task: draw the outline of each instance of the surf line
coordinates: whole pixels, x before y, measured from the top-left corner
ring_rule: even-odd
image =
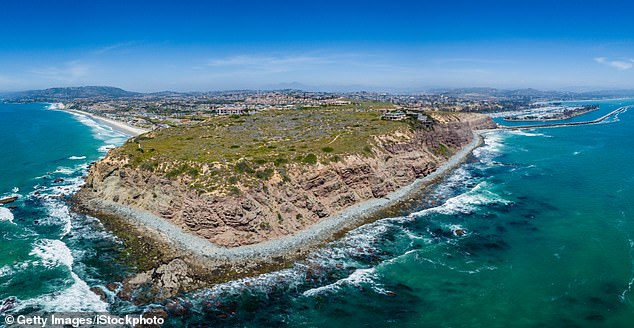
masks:
[[[628,105],[616,109],[595,120],[578,122],[559,123],[557,124],[540,124],[532,125],[516,126],[512,126],[498,125],[499,129],[516,130],[528,129],[543,128],[550,128],[568,126],[576,126],[583,125],[596,124],[601,122],[610,117],[619,113],[623,112],[628,109],[634,107],[634,105]]]

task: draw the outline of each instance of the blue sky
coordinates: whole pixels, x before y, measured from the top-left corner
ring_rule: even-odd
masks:
[[[625,1],[604,1],[591,4],[580,1],[365,1],[191,1],[26,1],[6,0],[0,8],[0,92],[59,86],[110,85],[136,91],[176,90],[181,91],[271,88],[304,85],[307,89],[352,90],[421,91],[429,88],[483,86],[503,88],[578,89],[634,88],[634,6]]]

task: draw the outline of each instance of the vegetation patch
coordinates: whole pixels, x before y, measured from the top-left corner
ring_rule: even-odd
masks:
[[[311,164],[316,164],[317,162],[317,156],[314,154],[310,153],[303,157],[301,160],[302,163]]]
[[[238,186],[259,186],[263,180],[270,180],[278,171],[283,182],[291,181],[286,172],[287,165],[312,165],[339,161],[349,155],[373,156],[372,149],[376,146],[374,137],[409,130],[410,126],[406,121],[396,122],[381,120],[381,113],[375,109],[386,108],[387,104],[365,102],[343,106],[329,106],[291,110],[270,110],[247,116],[222,116],[210,118],[196,125],[160,129],[132,139],[114,151],[112,155],[126,158],[129,166],[163,175],[169,179],[188,178],[190,187],[204,191],[223,190],[228,193],[239,194]],[[166,166],[159,163],[171,163]]]
[[[334,148],[330,147],[323,147],[321,150],[326,153],[332,153],[334,150]]]

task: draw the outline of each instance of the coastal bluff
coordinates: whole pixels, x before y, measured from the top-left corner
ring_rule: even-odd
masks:
[[[250,117],[226,117],[206,122],[196,127],[173,128],[151,132],[132,139],[91,166],[84,186],[74,199],[77,208],[99,218],[145,258],[140,268],[151,270],[142,281],[148,281],[157,270],[170,271],[166,266],[181,266],[181,262],[198,263],[196,273],[177,278],[191,286],[204,285],[200,280],[211,275],[219,281],[239,273],[265,272],[268,266],[281,264],[306,252],[301,246],[314,246],[363,223],[354,219],[314,233],[309,229],[322,225],[354,207],[358,213],[377,209],[363,204],[389,200],[392,194],[437,170],[464,147],[475,142],[476,130],[496,128],[490,118],[481,114],[432,112],[427,114],[433,124],[420,127],[414,119],[398,122],[381,121],[379,113],[360,113],[312,110],[254,115]],[[281,244],[293,238],[311,240],[306,243],[296,240],[280,252],[258,252],[259,245]],[[231,254],[224,251],[232,249],[243,250],[251,256],[242,256],[239,267],[232,266]],[[184,287],[175,282],[171,289],[180,290]],[[268,259],[258,264],[258,256]],[[192,260],[192,255],[204,261]]]

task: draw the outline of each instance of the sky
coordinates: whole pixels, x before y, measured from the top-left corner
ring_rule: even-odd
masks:
[[[0,8],[0,92],[65,86],[106,85],[142,92],[170,90],[193,91],[299,88],[317,90],[412,92],[438,88],[467,87],[524,88],[529,87],[546,90],[586,90],[634,88],[634,5],[624,1],[487,1],[424,1],[353,1],[204,1],[34,0],[4,0]]]

